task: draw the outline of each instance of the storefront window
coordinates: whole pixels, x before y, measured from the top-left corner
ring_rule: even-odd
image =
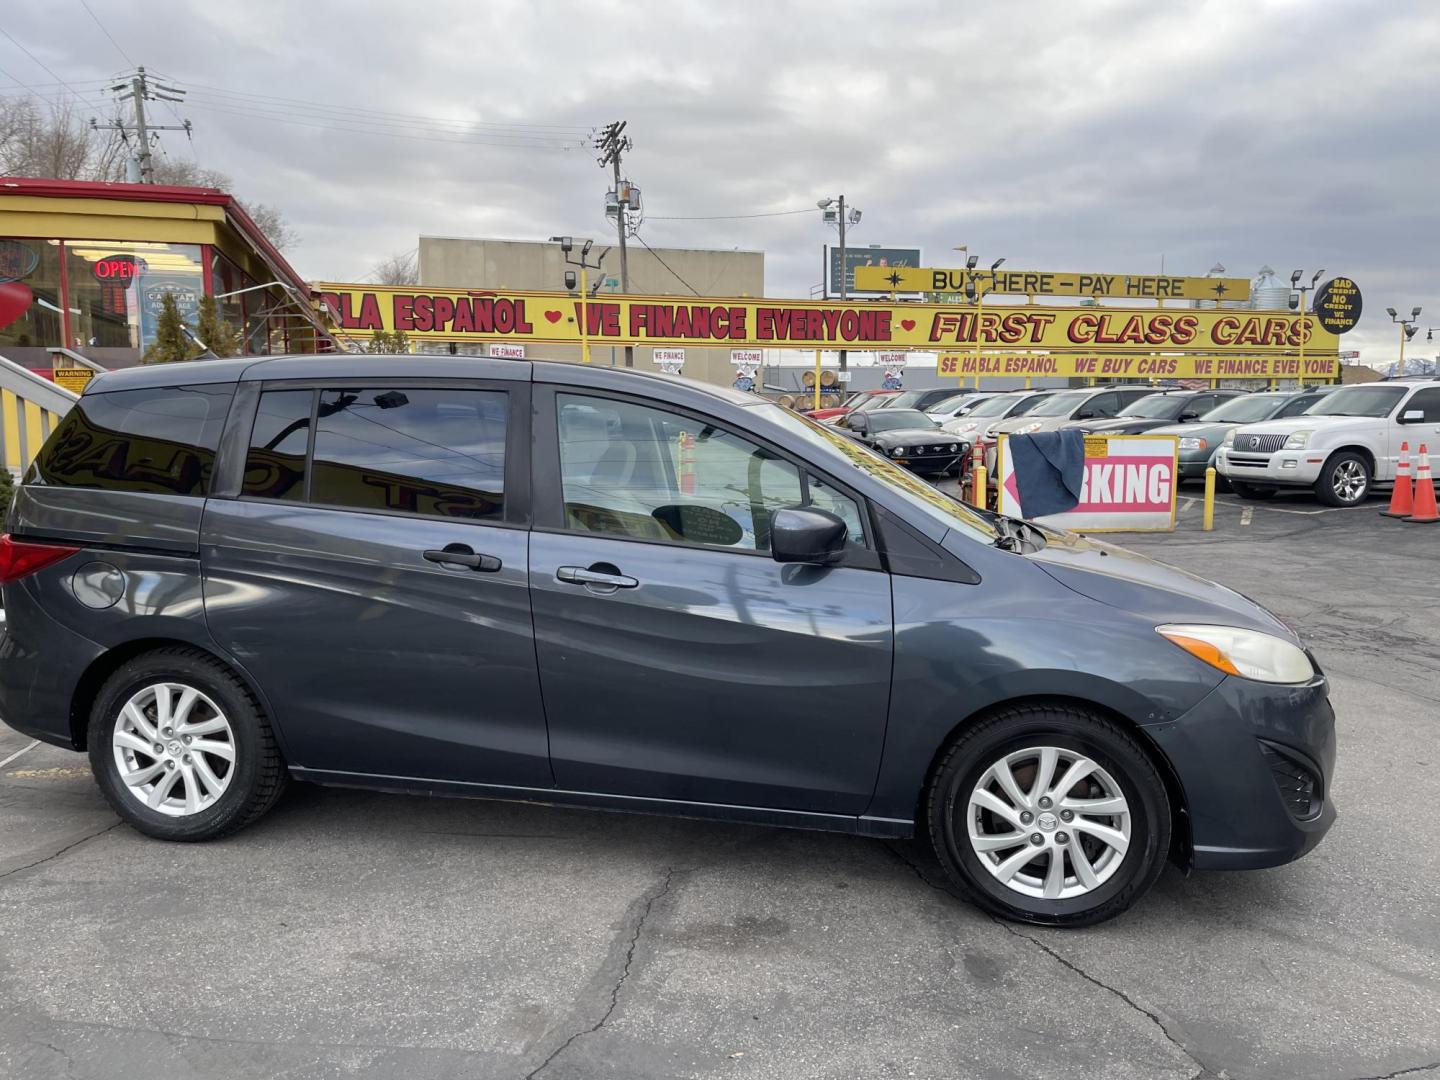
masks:
[[[23,238],[0,238],[0,347],[46,347],[64,345],[60,290],[60,262],[58,241]]]
[[[239,291],[247,287],[245,276],[238,266],[216,250],[212,257],[212,287],[221,315],[238,333],[245,323],[245,313],[244,309],[245,295],[238,295]]]
[[[102,241],[66,241],[67,282],[72,313],[71,328],[75,347],[125,347],[143,350],[153,343],[164,294],[173,294],[182,315],[193,327],[204,290],[200,245]]]

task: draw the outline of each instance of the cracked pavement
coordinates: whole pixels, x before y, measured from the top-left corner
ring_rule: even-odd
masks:
[[[22,1080],[123,1080],[160,1075],[247,1080],[673,1077],[1343,1080],[1440,1077],[1440,842],[1424,811],[1439,804],[1440,656],[1433,535],[1360,511],[1304,516],[1314,503],[1282,499],[1241,527],[1238,509],[1220,508],[1215,535],[1199,534],[1182,513],[1180,532],[1122,542],[1235,587],[1272,607],[1307,636],[1331,677],[1340,725],[1339,823],[1313,855],[1291,866],[1250,874],[1165,874],[1151,896],[1115,923],[1069,933],[997,922],[954,898],[924,844],[513,804],[399,797],[298,785],[268,819],[219,844],[166,846],[117,825],[75,755],[41,746],[0,769],[0,1076]],[[0,728],[0,760],[29,741]]]

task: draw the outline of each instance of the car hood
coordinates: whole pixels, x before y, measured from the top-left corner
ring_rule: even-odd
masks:
[[[1064,425],[1065,429],[1077,429],[1089,433],[1099,434],[1110,433],[1115,434],[1148,432],[1167,423],[1165,420],[1141,418],[1117,418],[1091,420],[1074,422]]]
[[[927,443],[947,443],[956,441],[956,437],[940,429],[897,429],[876,433],[870,437],[876,442],[891,445],[905,445]]]
[[[1053,431],[1071,422],[1071,417],[1067,415],[1059,416],[1021,416],[1003,420],[993,425],[992,432],[997,435],[1012,433],[1021,428],[1034,424],[1039,425],[1034,430],[1041,431]]]
[[[1208,422],[1200,421],[1183,424],[1172,424],[1151,429],[1148,433],[1154,435],[1171,435],[1203,438],[1212,445],[1223,438],[1230,429],[1240,426],[1237,422]]]
[[[1065,587],[1090,599],[1131,613],[1157,625],[1168,623],[1191,623],[1238,626],[1298,641],[1292,630],[1273,614],[1240,593],[1206,579],[1117,546],[1071,533],[1047,536],[1047,547],[1026,557]]]

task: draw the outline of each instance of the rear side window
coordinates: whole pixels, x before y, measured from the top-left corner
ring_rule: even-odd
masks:
[[[266,391],[260,396],[246,460],[242,494],[246,496],[301,501],[305,493],[306,458],[315,390]]]
[[[308,501],[315,504],[363,510],[402,512],[452,518],[499,519],[503,514],[506,419],[506,394],[500,391],[399,388],[357,388],[322,390],[317,407]]]
[[[75,404],[42,449],[26,478],[26,482],[50,486],[202,497],[208,494],[218,442],[233,393],[233,385],[153,388],[88,394]]]

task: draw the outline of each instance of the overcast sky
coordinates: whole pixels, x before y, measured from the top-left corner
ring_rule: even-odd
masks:
[[[139,62],[192,91],[179,113],[195,122],[193,149],[178,132],[164,135],[165,151],[232,174],[239,196],[280,206],[302,238],[287,254],[308,277],[361,281],[380,257],[415,245],[418,234],[544,239],[554,233],[607,236],[602,207],[608,180],[588,150],[555,148],[569,133],[624,118],[635,144],[625,171],[645,193],[651,245],[764,249],[768,294],[806,296],[820,277],[820,245],[832,239],[816,213],[742,220],[658,220],[812,208],[817,197],[844,193],[865,215],[851,243],[919,244],[931,263],[948,264],[954,244],[1015,269],[1119,272],[1203,273],[1218,260],[1235,276],[1250,276],[1262,265],[1354,276],[1366,298],[1363,326],[1343,341],[1373,363],[1395,356],[1398,336],[1383,308],[1424,306],[1423,325],[1440,325],[1440,6],[1432,2],[1138,2],[976,3],[606,2],[456,2],[88,0],[114,44],[78,0],[6,0],[4,27],[34,58],[0,35],[0,93],[64,80],[84,90]]]

